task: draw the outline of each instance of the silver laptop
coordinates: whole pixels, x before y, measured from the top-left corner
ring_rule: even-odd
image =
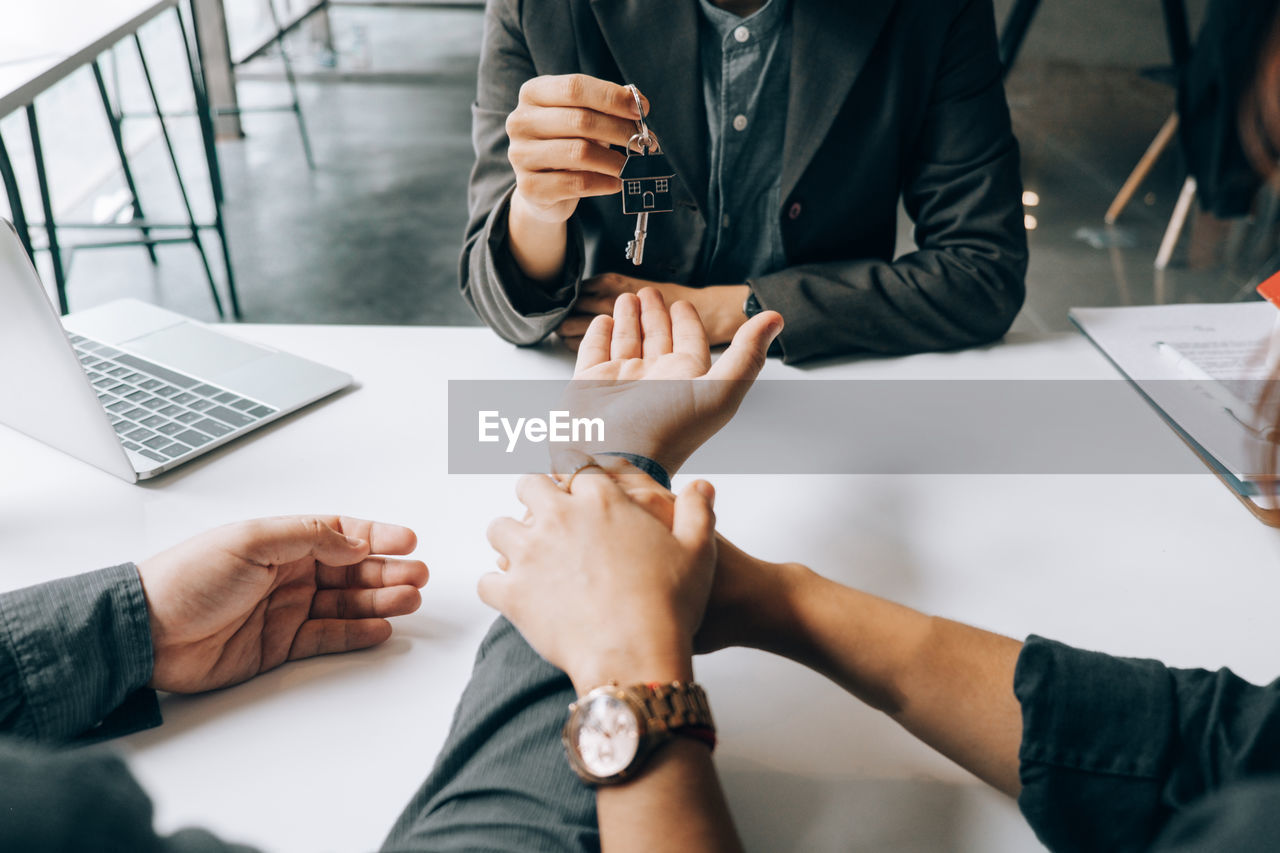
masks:
[[[10,223],[0,218],[0,423],[131,482],[151,478],[352,384],[352,376],[314,362],[237,339],[175,313],[135,300],[121,300],[60,319]]]

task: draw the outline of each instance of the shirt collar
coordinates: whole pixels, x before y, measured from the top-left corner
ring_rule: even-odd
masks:
[[[745,26],[756,39],[766,39],[772,37],[782,25],[789,0],[767,0],[761,8],[747,17],[740,17],[717,6],[708,0],[698,0],[702,17],[722,39],[728,39],[734,31]]]

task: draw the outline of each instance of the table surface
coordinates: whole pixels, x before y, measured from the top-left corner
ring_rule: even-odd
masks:
[[[40,0],[36,3],[12,4],[18,8],[4,10],[5,25],[0,34],[0,117],[29,104],[39,95],[165,11],[176,6],[181,0]]]
[[[515,350],[484,329],[240,326],[229,331],[346,369],[361,386],[142,486],[128,484],[0,428],[0,536],[7,545],[0,588],[10,588],[144,556],[216,524],[267,514],[339,512],[406,523],[416,529],[432,574],[420,613],[396,620],[394,637],[379,649],[287,665],[242,686],[199,697],[164,697],[164,726],[118,742],[156,801],[159,826],[201,825],[272,851],[372,850],[433,764],[481,637],[494,616],[474,595],[475,580],[494,563],[483,533],[492,516],[519,513],[510,478],[448,475],[445,410],[448,378],[568,378],[571,359],[555,349]],[[851,585],[924,609],[1020,637],[1035,632],[1084,646],[1191,666],[1231,666],[1254,681],[1273,678],[1280,533],[1258,524],[1211,474],[1148,476],[717,476],[719,529],[739,545],[765,558],[798,560]],[[698,660],[698,674],[712,697],[722,737],[716,760],[748,847],[755,850],[971,850],[986,853],[1038,849],[1015,806],[816,675],[756,651],[729,650]],[[1116,374],[1081,337],[1058,336],[957,353],[846,363],[802,371],[771,362],[765,376],[820,378],[1101,378]],[[1152,413],[1152,441],[1175,440]]]

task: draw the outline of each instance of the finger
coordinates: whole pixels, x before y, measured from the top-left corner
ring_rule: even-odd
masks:
[[[582,337],[575,368],[576,374],[609,361],[614,322],[612,317],[602,314],[591,319]]]
[[[528,532],[528,527],[515,519],[508,517],[501,517],[492,521],[486,531],[486,539],[494,550],[505,555],[515,550],[520,542]]]
[[[615,302],[613,313],[613,332],[611,344],[611,359],[641,358],[642,354],[642,344],[640,320],[640,307],[638,298],[632,293],[622,293]]]
[[[417,588],[409,585],[374,589],[321,589],[314,594],[309,616],[313,619],[341,619],[346,620],[376,617],[390,617],[404,615],[415,612],[421,604],[421,595]]]
[[[569,493],[571,497],[593,501],[602,501],[625,498],[625,493],[607,470],[597,464],[589,467],[582,468],[572,480]]]
[[[508,156],[513,166],[529,171],[576,171],[593,172],[616,178],[619,176],[627,156],[589,139],[538,139],[530,141],[513,141],[508,151]]]
[[[565,493],[550,477],[539,474],[528,474],[521,477],[516,483],[516,498],[531,511],[536,519],[539,512],[544,511],[565,498]]]
[[[611,294],[587,294],[580,297],[575,304],[575,310],[584,314],[612,316],[616,296]]]
[[[509,615],[507,607],[509,595],[509,577],[502,572],[490,572],[481,576],[477,583],[477,592],[482,602],[488,606],[504,614]]]
[[[713,509],[715,493],[712,485],[704,481],[697,481],[684,489],[676,499],[672,524],[672,533],[676,539],[689,548],[700,551],[710,546],[714,541],[715,532],[714,528],[715,518]]]
[[[429,577],[428,567],[422,561],[389,559],[381,557],[370,557],[358,563],[345,566],[332,566],[322,565],[317,568],[316,584],[320,589],[376,588],[406,585],[420,588],[425,585]]]
[[[582,339],[579,337],[567,337],[562,339],[568,350],[575,353],[579,351]]]
[[[506,123],[508,135],[514,143],[523,140],[588,140],[599,147],[614,145],[625,147],[638,130],[634,120],[614,116],[601,111],[587,108],[533,105],[532,108],[521,108],[511,114]],[[621,165],[612,173],[616,176],[621,170]],[[626,155],[615,151],[624,161]]]
[[[640,305],[640,316],[643,335],[642,346],[644,359],[655,358],[672,353],[672,329],[671,318],[662,294],[655,288],[647,287],[641,289],[638,294]]]
[[[573,472],[582,470],[590,464],[597,464],[593,457],[579,449],[568,445],[560,444],[552,446],[549,452],[552,475],[556,478],[557,484],[562,487],[566,478],[572,476]],[[603,457],[608,460],[614,457]],[[532,518],[531,512],[527,518]]]
[[[675,501],[671,496],[652,489],[641,489],[639,490],[627,490],[628,496],[639,506],[669,529],[672,525]]]
[[[766,362],[769,347],[783,327],[783,317],[775,311],[765,311],[748,320],[737,332],[729,346],[707,373],[709,379],[750,382],[756,378]]]
[[[289,653],[289,660],[295,660],[320,655],[346,652],[378,645],[390,638],[392,631],[390,623],[380,618],[352,620],[329,619],[309,620],[303,623],[296,634]]]
[[[640,118],[632,92],[624,86],[584,74],[568,74],[564,75],[545,75],[533,78],[522,85],[520,92],[520,102],[543,106],[562,106],[583,107],[624,119],[635,120]],[[644,106],[647,112],[648,105],[646,100]]]
[[[331,565],[342,565],[358,563],[371,552],[369,542],[363,538],[347,536],[337,530],[340,521],[335,517],[295,516],[263,519],[240,523],[229,527],[225,541],[227,550],[244,560],[261,565],[280,565],[310,556],[321,562]]]
[[[342,516],[335,521],[326,519],[327,522],[347,535],[369,542],[371,553],[386,555],[404,555],[412,553],[417,548],[417,537],[412,529],[399,525]]]
[[[621,191],[621,181],[616,177],[585,171],[548,171],[527,173],[518,181],[522,197],[532,205],[550,206],[569,200],[616,194]]]
[[[697,358],[704,371],[710,368],[711,362],[709,344],[705,327],[695,307],[687,301],[679,301],[671,306],[670,313],[672,325],[673,351],[680,354],[689,355]]]

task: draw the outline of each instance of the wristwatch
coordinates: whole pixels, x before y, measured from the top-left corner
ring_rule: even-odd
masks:
[[[764,309],[753,292],[749,291],[743,306],[743,314],[749,319],[760,313]]]
[[[562,731],[562,740],[571,766],[583,781],[595,785],[616,784],[634,778],[654,751],[677,735],[693,737],[715,748],[715,729],[706,695],[701,686],[691,682],[672,682],[660,684],[643,684],[621,687],[614,683],[597,687],[569,706],[570,716]]]

